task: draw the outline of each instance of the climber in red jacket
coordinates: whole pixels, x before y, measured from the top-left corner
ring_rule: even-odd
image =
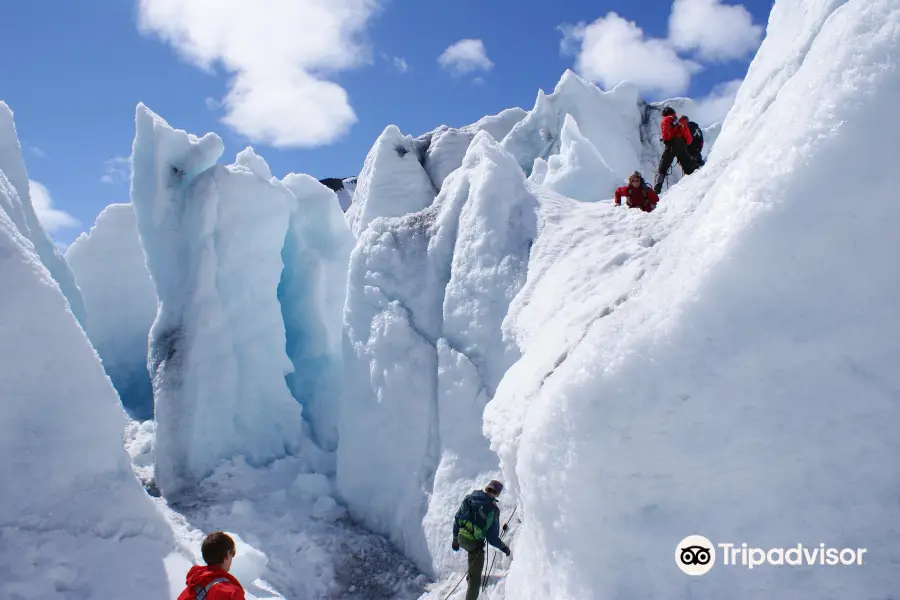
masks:
[[[686,176],[696,171],[696,165],[688,151],[688,146],[694,141],[688,126],[677,118],[675,110],[670,107],[665,107],[662,112],[663,118],[661,126],[662,140],[666,148],[661,156],[653,190],[658,194],[661,192],[663,182],[674,159],[677,158]]]
[[[215,532],[206,537],[201,546],[201,553],[207,566],[194,565],[189,571],[186,578],[187,588],[179,595],[177,600],[245,600],[244,590],[238,580],[229,573],[236,549],[233,539],[224,532]]]
[[[627,197],[626,205],[631,208],[639,208],[646,212],[652,212],[659,201],[659,197],[655,191],[645,182],[640,172],[636,171],[629,177],[629,185],[618,188],[615,193],[615,206],[621,206],[621,197]]]

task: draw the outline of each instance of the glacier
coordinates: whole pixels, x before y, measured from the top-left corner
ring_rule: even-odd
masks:
[[[120,397],[123,405],[133,418],[141,420],[153,419],[153,395],[147,364],[149,332],[157,313],[157,295],[147,267],[137,231],[133,206],[127,202],[108,205],[97,218],[90,232],[81,234],[66,250],[65,258],[83,295],[87,312],[85,329]]]
[[[346,264],[341,264],[339,243],[328,249],[328,234],[320,231],[319,247],[305,250],[296,236],[306,228],[301,212],[325,212],[320,196],[302,179],[292,183],[305,195],[301,200],[284,183],[272,177],[266,162],[249,148],[239,153],[233,166],[216,165],[224,148],[220,137],[210,133],[201,138],[174,129],[141,104],[136,111],[136,132],[133,150],[132,201],[148,267],[159,297],[159,312],[150,332],[149,365],[154,389],[156,425],[155,478],[161,492],[171,499],[184,495],[223,462],[241,455],[250,465],[263,466],[277,459],[304,453],[314,462],[321,456],[309,443],[311,432],[304,426],[303,405],[292,396],[287,378],[296,372],[292,358],[306,354],[327,359],[334,340],[302,340],[303,335],[335,336],[326,324],[315,329],[322,315],[308,309],[335,301],[334,278],[301,263],[303,253],[327,252],[340,272],[346,273]],[[315,182],[333,203],[341,217],[333,192]],[[315,390],[306,390],[313,404],[319,400]],[[323,372],[321,382],[326,385],[332,380]],[[297,281],[305,275],[323,280]]]
[[[436,529],[450,527],[446,507],[458,503],[458,497],[441,495],[455,484],[476,481],[491,463],[486,439],[478,434],[484,404],[517,354],[502,338],[500,327],[507,306],[524,282],[530,245],[536,233],[536,201],[526,186],[525,175],[486,131],[476,134],[460,168],[449,175],[432,206],[402,217],[375,219],[358,239],[351,258],[344,326],[346,341],[346,373],[337,452],[337,488],[355,516],[372,529],[386,535],[425,572],[434,572],[432,556],[441,550],[428,542],[421,526],[430,506],[439,508],[428,518]]]
[[[68,265],[58,249],[45,232],[38,219],[31,201],[29,181],[13,117],[13,113],[5,102],[0,101],[0,170],[8,185],[2,197],[0,206],[17,229],[20,234],[32,244],[41,261],[57,282],[67,301],[69,308],[78,321],[83,325],[86,315],[86,310],[82,294]]]
[[[175,548],[172,533],[129,467],[122,441],[125,418],[119,400],[60,285],[24,232],[43,235],[41,229],[22,230],[21,215],[34,213],[27,196],[21,196],[4,172],[0,172],[0,276],[5,286],[0,298],[0,355],[4,356],[0,377],[0,450],[5,458],[0,465],[4,489],[0,499],[0,552],[5,570],[0,582],[0,598],[113,598],[128,588],[130,596],[147,600],[167,597],[170,592],[168,565]],[[4,137],[2,147],[11,148],[12,142]]]

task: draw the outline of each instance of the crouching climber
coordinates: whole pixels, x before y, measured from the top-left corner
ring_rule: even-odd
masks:
[[[477,600],[480,591],[485,560],[485,541],[501,551],[507,556],[511,556],[511,550],[500,538],[500,510],[496,502],[503,488],[502,482],[491,480],[482,491],[477,489],[465,497],[454,518],[452,549],[457,552],[461,547],[468,553],[468,570],[467,579],[468,585],[466,600]],[[507,525],[503,525],[503,531],[507,531]]]
[[[216,532],[208,535],[203,541],[201,547],[201,554],[207,566],[194,565],[188,572],[186,579],[187,588],[178,596],[177,600],[244,600],[245,596],[243,588],[237,579],[229,573],[233,559],[236,554],[236,548],[233,539],[224,532]]]
[[[636,171],[629,178],[628,185],[618,188],[615,193],[615,198],[614,202],[616,206],[620,206],[622,197],[626,197],[626,205],[631,208],[639,208],[646,212],[652,212],[656,207],[659,200],[659,196],[646,182],[643,178],[640,172]]]
[[[663,182],[674,159],[677,159],[686,176],[692,174],[696,168],[695,164],[688,151],[688,146],[694,141],[687,126],[677,118],[675,110],[670,107],[666,107],[662,111],[663,117],[661,127],[662,138],[665,148],[661,156],[654,184],[654,190],[657,194],[661,193]]]

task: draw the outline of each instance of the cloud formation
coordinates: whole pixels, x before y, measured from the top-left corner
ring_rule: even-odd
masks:
[[[100,179],[101,183],[112,184],[130,181],[131,171],[131,157],[122,157],[118,156],[105,161],[105,173]]]
[[[613,12],[592,22],[560,26],[562,32],[561,53],[575,56],[575,71],[608,89],[625,80],[630,81],[643,91],[671,97],[687,91],[694,75],[703,70],[703,64],[732,61],[744,58],[758,48],[763,34],[763,27],[754,24],[751,13],[742,5],[727,5],[718,0],[674,0],[671,11],[667,38],[649,38],[636,23],[625,19]],[[710,107],[727,102],[727,95],[719,91],[719,97],[710,98]]]
[[[488,71],[492,69],[494,64],[488,57],[483,41],[479,39],[462,39],[447,47],[439,57],[437,62],[443,69],[455,75],[463,75],[478,71]]]
[[[48,189],[42,184],[33,180],[29,180],[29,191],[32,203],[37,217],[45,231],[49,234],[59,230],[67,228],[77,227],[81,224],[76,218],[66,212],[53,207],[53,201]]]
[[[714,123],[723,121],[725,117],[732,107],[737,93],[743,81],[744,80],[738,79],[716,85],[708,96],[696,101],[696,117],[692,116],[697,123],[702,127],[706,127]]]
[[[754,24],[751,13],[742,5],[727,5],[717,0],[675,0],[669,20],[669,40],[675,48],[684,51],[696,51],[699,58],[711,62],[722,62],[743,58],[758,48],[763,34],[763,27]]]
[[[253,142],[279,147],[314,147],[332,143],[344,135],[357,120],[346,90],[329,79],[327,75],[356,67],[371,60],[368,49],[362,40],[368,22],[378,7],[378,0],[268,0],[250,5],[242,0],[139,0],[138,23],[142,33],[155,35],[170,45],[185,59],[203,69],[212,70],[218,64],[230,74],[229,91],[221,103],[226,112],[222,121]]]
[[[611,12],[589,24],[584,23],[562,27],[563,37],[561,48],[563,52],[575,55],[575,69],[586,78],[599,83],[608,89],[627,79],[643,91],[672,95],[687,91],[692,75],[702,68],[698,63],[680,57],[672,46],[665,40],[646,37],[642,29],[635,23]]]
[[[405,73],[409,70],[409,66],[407,62],[404,58],[400,57],[393,57],[392,62],[395,68],[401,73]]]

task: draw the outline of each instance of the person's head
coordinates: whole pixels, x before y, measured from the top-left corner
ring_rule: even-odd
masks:
[[[630,186],[635,187],[640,187],[643,183],[643,178],[640,172],[636,171],[630,175],[628,182]]]
[[[503,489],[503,484],[496,480],[492,480],[485,486],[484,491],[496,499],[499,496]]]
[[[236,553],[236,547],[232,538],[224,532],[219,531],[209,534],[203,541],[201,547],[201,553],[204,560],[209,566],[219,567],[226,571],[229,571],[234,557]]]
[[[686,115],[682,114],[680,118],[681,121],[688,122],[690,121],[690,118]]]
[[[676,111],[671,107],[670,106],[666,106],[666,107],[662,109],[662,113],[663,117],[673,116],[676,115]]]

